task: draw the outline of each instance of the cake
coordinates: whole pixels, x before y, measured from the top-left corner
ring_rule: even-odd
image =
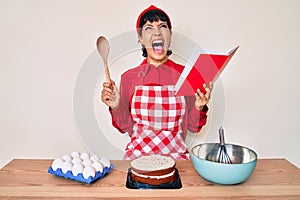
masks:
[[[132,180],[136,182],[143,183],[151,185],[159,185],[167,183],[174,182],[176,174],[175,173],[175,162],[172,158],[164,156],[158,155],[151,155],[147,156],[143,156],[132,161],[131,164],[131,176]]]

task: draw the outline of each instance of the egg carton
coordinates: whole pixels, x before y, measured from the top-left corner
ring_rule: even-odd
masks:
[[[74,176],[71,170],[67,171],[67,173],[63,173],[61,168],[57,168],[57,169],[55,172],[51,166],[48,169],[48,173],[56,175],[56,176],[65,178],[70,179],[81,182],[88,184],[90,184],[97,180],[102,178],[111,171],[114,167],[113,163],[112,165],[111,163],[110,167],[104,167],[102,173],[99,171],[96,172],[94,177],[90,176],[86,179],[84,178],[82,173],[78,173],[78,175],[76,176]]]

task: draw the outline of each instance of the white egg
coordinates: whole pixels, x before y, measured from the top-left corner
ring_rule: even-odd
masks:
[[[92,165],[92,161],[90,159],[86,159],[81,163],[86,167],[87,166],[91,166]]]
[[[80,157],[80,155],[77,151],[73,151],[71,154],[72,157],[75,158]]]
[[[67,155],[65,155],[62,157],[64,161],[71,162],[72,160],[71,156]]]
[[[55,172],[58,168],[62,168],[62,166],[64,161],[60,158],[55,159],[52,163],[52,168]]]
[[[92,178],[95,177],[95,169],[93,167],[89,166],[88,166],[84,168],[82,174],[83,172],[83,176],[86,180],[87,179],[91,176]]]
[[[101,174],[103,171],[103,166],[100,162],[96,161],[94,161],[92,165],[92,167],[94,167],[97,173],[99,171]]]
[[[72,160],[72,162],[73,164],[78,163],[82,163],[82,159],[78,157],[74,157]]]
[[[84,153],[81,154],[80,158],[83,160],[89,159],[89,155],[88,154],[84,152]]]
[[[70,172],[72,170],[72,166],[73,166],[71,162],[67,162],[67,161],[63,163],[62,167],[62,171],[65,175],[69,170]]]
[[[105,157],[102,157],[100,160],[100,162],[105,166],[103,167],[108,167],[109,168],[111,164],[110,163],[109,159]]]
[[[92,155],[90,159],[93,161],[99,161],[99,157],[95,155]]]
[[[80,163],[75,163],[72,168],[72,173],[75,177],[76,176],[80,173],[82,173],[84,168],[82,164]]]

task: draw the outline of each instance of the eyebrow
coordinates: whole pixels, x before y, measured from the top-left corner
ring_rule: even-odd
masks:
[[[153,27],[152,23],[155,21],[151,22],[149,22],[149,21],[145,23],[144,26],[144,27],[149,26]],[[168,25],[166,24],[168,23],[163,21],[158,24],[159,26],[164,25]]]

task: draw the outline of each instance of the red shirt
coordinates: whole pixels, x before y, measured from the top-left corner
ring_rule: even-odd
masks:
[[[135,86],[140,85],[175,85],[180,75],[183,70],[184,66],[177,64],[170,60],[168,60],[160,66],[156,67],[153,65],[147,63],[146,58],[139,66],[131,69],[127,71],[121,76],[120,91],[120,105],[117,110],[112,111],[110,108],[110,114],[111,112],[113,126],[119,130],[122,133],[128,132],[130,136],[132,133],[133,121],[130,114],[131,100],[135,90]],[[195,96],[185,96],[186,106],[186,110],[182,124],[183,136],[185,139],[187,132],[188,128],[191,132],[199,132],[204,125],[206,124],[208,107],[206,105],[202,111],[197,110],[195,106]]]

